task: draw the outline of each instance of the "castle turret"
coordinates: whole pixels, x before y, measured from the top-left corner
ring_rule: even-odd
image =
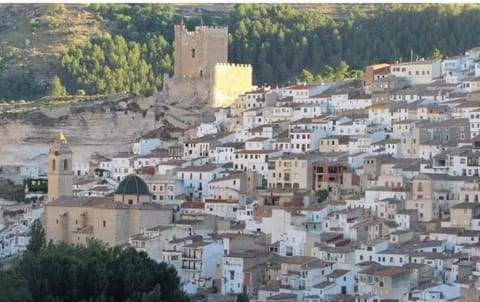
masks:
[[[179,25],[175,25],[174,30],[175,37],[174,42],[174,77],[179,78],[192,77],[207,78],[211,76],[214,67],[216,63],[226,63],[228,60],[228,27],[219,27],[197,26],[193,32],[188,31],[183,23]]]
[[[72,151],[62,131],[50,149],[48,155],[48,202],[53,201],[63,197],[72,196],[72,184],[73,180],[72,163]]]

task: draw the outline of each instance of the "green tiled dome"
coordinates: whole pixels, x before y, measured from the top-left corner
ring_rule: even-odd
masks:
[[[135,175],[128,175],[127,177],[120,182],[116,191],[116,194],[127,195],[150,195],[149,190],[147,185],[144,180],[139,177]]]

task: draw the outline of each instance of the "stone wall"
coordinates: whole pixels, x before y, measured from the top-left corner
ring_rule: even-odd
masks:
[[[234,103],[235,100],[239,95],[252,90],[253,88],[252,82],[253,74],[252,66],[248,64],[241,64],[219,63],[215,65],[212,92],[213,90],[211,103],[213,107],[222,107],[229,106]]]
[[[168,96],[170,100],[177,101],[188,102],[192,104],[199,103],[204,103],[208,102],[211,98],[211,76],[206,76],[201,78],[199,77],[171,77],[167,74],[165,74],[163,84],[164,82],[163,90]]]

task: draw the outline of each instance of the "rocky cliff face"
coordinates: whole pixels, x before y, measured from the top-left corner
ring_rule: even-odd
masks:
[[[87,160],[93,152],[98,152],[107,156],[120,151],[131,150],[131,145],[134,140],[150,131],[164,126],[167,120],[177,119],[178,123],[186,125],[196,123],[201,119],[201,115],[170,106],[162,105],[158,97],[137,97],[125,94],[90,102],[81,103],[73,105],[51,106],[19,115],[0,115],[0,165],[13,164],[34,164],[45,165],[49,147],[60,131],[64,132],[71,145],[74,152],[74,161]]]

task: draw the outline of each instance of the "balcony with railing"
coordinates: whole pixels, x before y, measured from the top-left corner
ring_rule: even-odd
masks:
[[[467,166],[471,167],[473,167],[471,166],[476,167],[480,166],[480,162],[478,157],[468,157],[467,160]]]
[[[202,260],[202,255],[203,257],[202,253],[195,253],[191,252],[193,253],[182,253],[182,258],[192,260]]]
[[[202,271],[202,265],[196,262],[184,262],[181,267],[183,270],[188,271],[193,271],[198,272]]]

